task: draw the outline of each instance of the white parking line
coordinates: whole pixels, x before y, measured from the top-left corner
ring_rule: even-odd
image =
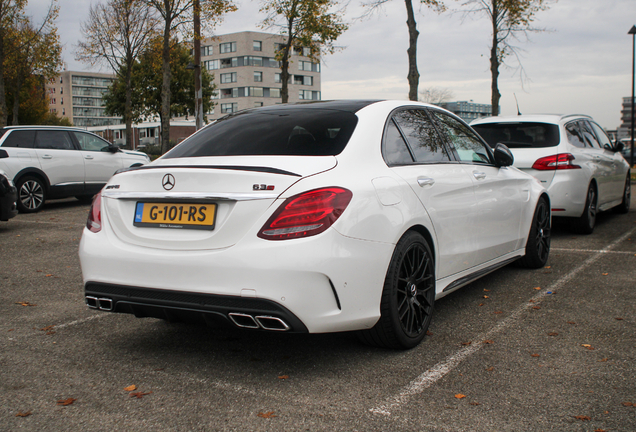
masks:
[[[616,240],[603,249],[598,251],[579,266],[548,287],[540,291],[531,300],[514,310],[511,315],[506,318],[489,331],[475,338],[478,342],[461,349],[419,376],[408,384],[399,394],[388,399],[383,405],[370,409],[371,413],[390,416],[392,412],[399,409],[408,402],[410,397],[419,394],[442,378],[454,369],[463,361],[479,350],[483,345],[483,341],[488,340],[517,321],[521,315],[541,301],[550,292],[555,292],[574,277],[616,246],[631,236],[636,229],[633,229]]]
[[[580,249],[558,248],[551,248],[551,251],[564,252],[590,253],[607,254],[619,254],[634,255],[636,252],[630,251],[616,251],[600,250]]]

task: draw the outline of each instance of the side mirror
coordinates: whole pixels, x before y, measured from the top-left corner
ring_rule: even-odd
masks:
[[[617,142],[612,150],[615,152],[621,152],[624,148],[625,147],[624,143],[619,141],[620,142]]]
[[[113,144],[109,144],[107,151],[111,152],[112,153],[117,153],[119,151],[119,147]]]
[[[494,150],[494,155],[496,166],[500,167],[504,167],[513,165],[514,157],[512,153],[508,147],[501,143],[497,143]]]

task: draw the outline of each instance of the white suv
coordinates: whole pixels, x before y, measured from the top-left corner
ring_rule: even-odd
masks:
[[[19,211],[26,213],[40,211],[46,199],[74,196],[81,200],[90,200],[106,183],[117,170],[133,166],[139,166],[149,162],[149,158],[145,153],[122,150],[94,134],[76,128],[45,126],[13,126],[0,129],[0,169],[5,171],[16,187],[18,192],[17,206]]]
[[[522,115],[507,117],[491,117],[473,121],[471,125],[492,147],[501,142],[510,148],[514,156],[514,166],[536,177],[547,189],[551,200],[552,216],[574,217],[573,229],[577,232],[587,234],[594,230],[597,212],[614,208],[619,212],[628,213],[630,203],[630,167],[621,155],[622,143],[613,145],[606,133],[591,117],[583,115]]]

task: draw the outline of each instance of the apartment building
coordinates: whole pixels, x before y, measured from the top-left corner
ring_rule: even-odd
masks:
[[[492,108],[492,104],[481,104],[465,101],[459,101],[455,102],[445,102],[438,105],[454,113],[468,123],[476,119],[491,116]]]
[[[121,117],[114,117],[106,115],[102,97],[115,78],[114,74],[109,74],[90,72],[78,72],[65,70],[46,84],[46,91],[49,97],[49,110],[61,118],[66,117],[71,121],[74,126],[82,127],[112,125],[122,123]]]
[[[625,97],[622,99],[621,120],[621,124],[617,132],[617,139],[631,138],[632,109],[632,97]]]
[[[208,120],[216,119],[226,114],[248,108],[273,105],[282,102],[280,93],[282,84],[280,62],[276,60],[276,52],[285,41],[285,37],[274,34],[246,31],[207,38],[201,42],[201,66],[214,76],[214,82],[217,87],[213,112],[206,113]],[[289,102],[295,102],[321,99],[320,63],[309,59],[307,49],[295,48],[290,59]]]

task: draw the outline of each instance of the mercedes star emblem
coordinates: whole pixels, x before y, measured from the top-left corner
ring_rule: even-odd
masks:
[[[171,174],[165,174],[162,180],[162,185],[165,190],[170,190],[174,188],[175,184],[175,179],[173,175]]]

